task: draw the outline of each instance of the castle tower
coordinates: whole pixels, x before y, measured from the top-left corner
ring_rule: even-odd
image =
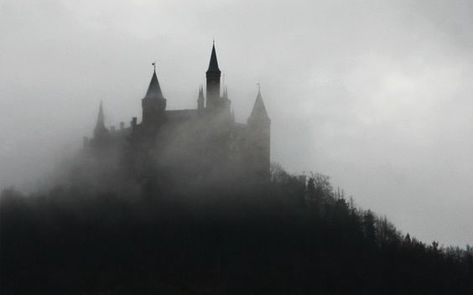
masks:
[[[206,73],[206,98],[207,100],[206,107],[210,110],[216,109],[218,107],[220,98],[220,84],[221,72],[219,68],[215,48],[215,44],[213,44],[212,49],[209,65],[208,69]]]
[[[100,102],[98,115],[96,125],[94,131],[94,136],[96,139],[101,138],[105,138],[108,133],[108,131],[106,127],[105,126],[105,119],[103,110],[103,106],[102,102]]]
[[[270,176],[270,129],[271,121],[267,113],[263,100],[260,89],[259,89],[251,114],[247,121],[248,127],[248,153],[250,169],[253,175],[251,176],[255,177],[255,181],[260,182],[268,181]]]
[[[163,96],[156,73],[156,66],[153,62],[154,70],[147,92],[145,96],[142,100],[142,122],[145,127],[155,127],[164,121],[164,114],[166,107],[166,100]]]
[[[204,98],[203,87],[199,87],[199,92],[197,102],[197,108],[199,112],[200,112],[204,110],[204,106],[205,100]]]
[[[105,123],[105,118],[103,108],[103,104],[104,103],[100,102],[98,114],[96,124],[94,130],[94,135],[92,139],[91,140],[85,139],[84,140],[84,146],[88,146],[93,147],[99,149],[106,147],[109,143],[110,135],[109,130],[106,128]]]

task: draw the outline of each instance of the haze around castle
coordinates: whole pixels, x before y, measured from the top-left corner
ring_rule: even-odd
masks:
[[[472,4],[464,1],[392,1],[381,4],[377,1],[296,1],[289,3],[278,1],[262,1],[257,3],[241,1],[138,1],[116,1],[112,7],[106,0],[87,4],[71,1],[18,1],[0,1],[0,80],[0,186],[14,185],[24,190],[34,190],[40,183],[39,178],[81,148],[83,135],[92,135],[99,102],[104,101],[107,126],[130,121],[131,116],[141,117],[140,101],[148,87],[152,61],[156,61],[160,84],[169,109],[194,108],[199,86],[204,83],[211,41],[215,37],[224,83],[228,88],[237,121],[244,122],[249,115],[260,83],[265,103],[272,120],[271,159],[296,172],[315,171],[327,174],[362,206],[386,215],[403,231],[413,233],[424,241],[438,240],[442,243],[464,245],[473,241],[473,152],[473,91],[471,81],[473,74]]]

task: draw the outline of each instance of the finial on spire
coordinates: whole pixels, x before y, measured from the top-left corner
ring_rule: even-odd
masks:
[[[261,93],[261,85],[259,82],[255,84],[258,86],[258,93]]]
[[[153,68],[154,68],[154,72],[156,72],[156,62],[155,60],[152,64]]]

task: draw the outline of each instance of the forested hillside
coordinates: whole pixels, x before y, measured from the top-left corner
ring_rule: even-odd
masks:
[[[273,174],[271,183],[265,186],[227,190],[180,191],[146,190],[142,192],[115,189],[96,191],[82,184],[60,186],[42,193],[24,195],[12,189],[4,190],[0,198],[1,269],[1,294],[282,294],[473,294],[473,249],[443,248],[436,243],[424,244],[408,234],[401,233],[387,220],[368,210],[360,209],[332,188],[327,177],[317,174],[310,175],[307,182],[278,168]]]

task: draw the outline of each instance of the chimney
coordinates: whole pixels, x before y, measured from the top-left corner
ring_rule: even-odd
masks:
[[[137,122],[137,117],[133,117],[131,122],[131,126],[133,130],[136,128]]]

